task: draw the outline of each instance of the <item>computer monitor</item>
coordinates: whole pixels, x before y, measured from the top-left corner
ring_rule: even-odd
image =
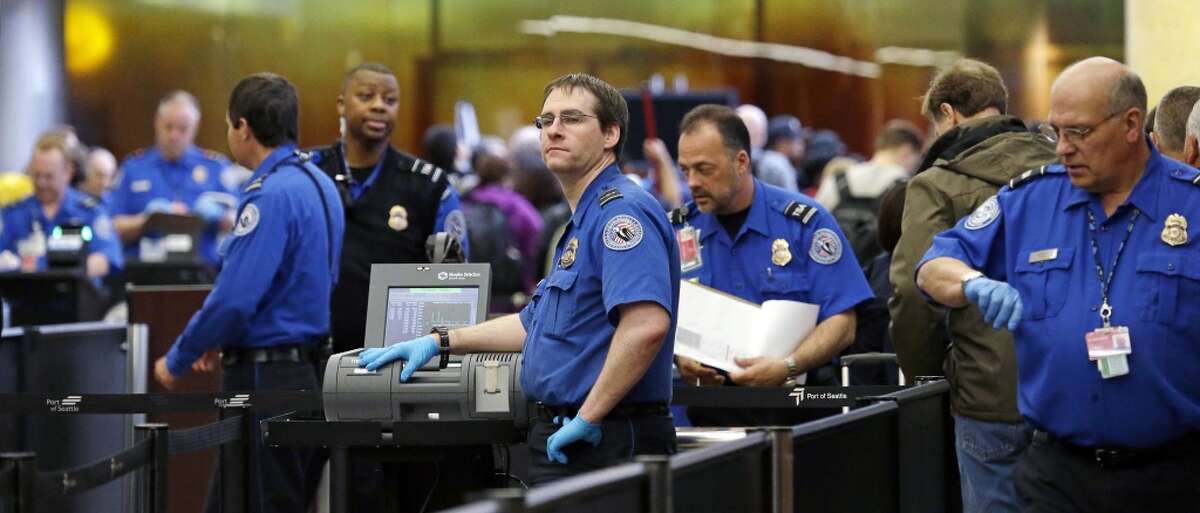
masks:
[[[486,319],[490,289],[490,266],[486,264],[374,264],[371,271],[364,348],[385,347],[427,334],[435,326],[443,326],[451,329],[475,324]]]

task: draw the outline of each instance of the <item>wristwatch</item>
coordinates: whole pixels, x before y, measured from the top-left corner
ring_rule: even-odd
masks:
[[[789,355],[783,359],[784,362],[787,368],[787,378],[794,378],[800,374],[794,357]]]
[[[966,295],[965,287],[968,282],[976,278],[982,277],[984,276],[982,272],[975,270],[973,270],[966,273],[960,278],[960,282],[964,296]]]
[[[439,353],[440,357],[439,366],[440,369],[444,369],[448,366],[450,353],[449,337],[447,328],[443,326],[436,326],[432,328],[430,333],[437,333],[440,342]]]

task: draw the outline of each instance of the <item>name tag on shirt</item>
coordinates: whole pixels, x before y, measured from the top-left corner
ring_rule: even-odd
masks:
[[[1058,248],[1050,248],[1031,252],[1028,259],[1028,263],[1032,264],[1046,261],[1055,260],[1058,256]]]
[[[143,179],[133,181],[130,186],[130,190],[135,193],[140,193],[145,192],[150,190],[151,184],[149,180]]]

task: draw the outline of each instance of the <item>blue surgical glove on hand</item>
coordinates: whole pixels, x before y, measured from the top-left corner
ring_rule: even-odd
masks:
[[[399,343],[386,348],[373,348],[365,350],[359,354],[358,360],[359,366],[374,371],[397,360],[402,359],[407,362],[401,372],[400,381],[407,381],[415,371],[423,366],[431,359],[438,355],[438,343],[432,335],[427,335],[422,337]]]
[[[964,285],[963,290],[968,301],[977,305],[985,320],[998,330],[1006,326],[1009,331],[1014,331],[1021,321],[1023,306],[1019,293],[1014,287],[1007,283],[990,279],[985,277],[979,277],[968,280]]]
[[[561,423],[562,427],[548,437],[546,448],[548,461],[556,461],[565,464],[569,461],[563,451],[571,443],[582,440],[596,446],[600,443],[602,434],[599,425],[588,423],[580,414],[573,418],[555,418],[556,425]]]
[[[226,206],[215,201],[200,199],[194,205],[192,211],[196,215],[208,223],[214,223],[220,220],[226,213]]]

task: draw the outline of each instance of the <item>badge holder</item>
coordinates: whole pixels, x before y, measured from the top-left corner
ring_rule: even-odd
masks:
[[[699,244],[699,230],[687,224],[686,226],[677,231],[677,241],[679,246],[681,263],[681,272],[685,273],[702,267],[702,259]]]
[[[1128,375],[1129,369],[1127,355],[1131,354],[1131,340],[1128,327],[1122,326],[1111,326],[1109,322],[1113,308],[1106,303],[1101,306],[1100,314],[1103,321],[1103,326],[1088,333],[1085,338],[1087,345],[1089,360],[1095,361],[1102,378],[1107,379]]]

